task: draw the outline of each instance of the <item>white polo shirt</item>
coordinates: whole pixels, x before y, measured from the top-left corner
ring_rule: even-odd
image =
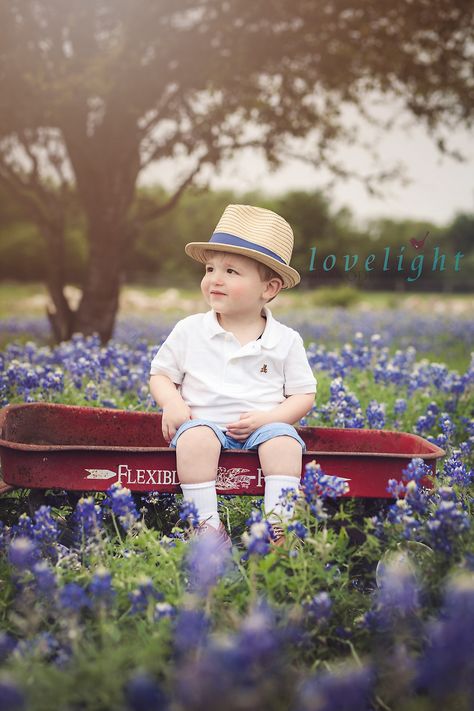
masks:
[[[282,324],[274,319],[269,308],[265,306],[266,325],[262,337],[242,346],[235,336],[221,327],[214,310],[189,316],[179,321],[158,351],[151,364],[150,375],[163,374],[179,385],[181,395],[190,408],[194,418],[211,420],[224,430],[229,423],[237,421],[242,413],[255,409],[270,410],[282,403],[288,395],[316,393],[316,381],[307,358],[302,338],[295,330]]]

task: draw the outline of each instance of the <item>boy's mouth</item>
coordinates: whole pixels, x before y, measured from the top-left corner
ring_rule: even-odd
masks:
[[[217,291],[210,291],[210,295],[224,296],[225,294],[225,293]]]

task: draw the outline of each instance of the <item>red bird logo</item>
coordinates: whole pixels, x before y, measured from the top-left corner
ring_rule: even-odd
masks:
[[[423,249],[426,238],[429,236],[430,232],[428,231],[423,238],[424,239],[418,240],[414,237],[409,240],[411,245],[417,250],[422,249]]]

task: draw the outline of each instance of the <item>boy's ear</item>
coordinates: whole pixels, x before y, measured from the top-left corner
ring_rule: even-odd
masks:
[[[264,293],[264,297],[268,299],[272,299],[280,292],[283,287],[283,283],[280,279],[276,278],[271,278],[267,283]]]

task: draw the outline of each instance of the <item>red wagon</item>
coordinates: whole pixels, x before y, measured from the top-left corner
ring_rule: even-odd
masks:
[[[176,469],[175,451],[167,447],[161,433],[161,414],[54,404],[33,403],[7,406],[0,411],[0,455],[4,484],[0,484],[0,492],[13,487],[37,489],[57,488],[81,491],[105,491],[116,481],[134,491],[180,492]],[[308,448],[303,457],[303,466],[315,459],[325,473],[346,478],[349,486],[348,497],[388,498],[387,485],[390,478],[401,479],[402,472],[414,456],[423,459],[434,476],[436,469],[436,460],[445,455],[444,450],[416,435],[382,430],[301,427],[297,430]],[[257,454],[249,451],[227,450],[221,453],[217,482],[218,494],[263,495],[264,481]]]

